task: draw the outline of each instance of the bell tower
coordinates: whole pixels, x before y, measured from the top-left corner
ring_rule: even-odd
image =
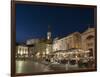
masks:
[[[48,26],[47,38],[47,40],[51,40],[51,28],[52,27]]]
[[[46,48],[46,53],[47,55],[51,53],[52,51],[52,44],[51,31],[51,27],[48,25],[47,37]]]

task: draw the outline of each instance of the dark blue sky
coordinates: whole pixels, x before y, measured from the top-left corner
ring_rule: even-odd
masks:
[[[60,36],[64,36],[76,31],[82,32],[83,31],[87,28],[90,23],[93,27],[94,23],[94,9],[92,8],[87,8],[83,7],[85,8],[75,7],[72,8],[68,7],[59,7],[43,5],[41,6],[37,5],[23,4],[16,4],[16,41],[18,42],[22,42],[28,39],[33,38],[39,38],[46,37],[46,34],[48,30],[48,25],[52,26],[51,27],[52,37]]]

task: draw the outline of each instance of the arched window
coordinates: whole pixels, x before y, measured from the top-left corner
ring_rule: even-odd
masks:
[[[89,40],[94,39],[94,36],[92,35],[89,36],[85,39]]]
[[[86,43],[87,47],[89,47],[93,46],[94,36],[93,35],[89,35],[86,39]]]
[[[79,33],[75,33],[77,34],[74,34],[74,38],[75,48],[80,48],[80,47],[81,43],[80,45],[81,37]]]

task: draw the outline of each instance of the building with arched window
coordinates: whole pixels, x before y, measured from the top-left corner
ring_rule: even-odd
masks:
[[[81,38],[82,36],[82,49],[85,50],[89,50],[90,51],[89,56],[91,57],[95,57],[95,51],[96,53],[95,48],[95,38],[96,40],[95,35],[95,28],[88,28],[84,33],[83,31]]]
[[[72,56],[74,53],[74,49],[80,49],[83,51],[78,53],[77,52],[77,57],[79,55],[83,55],[83,58],[88,57],[86,58],[90,58],[94,60],[95,58],[95,52],[96,54],[95,47],[95,41],[96,43],[95,38],[96,40],[95,35],[95,28],[88,28],[88,29],[81,33],[77,32],[75,32],[71,34],[68,35],[68,36],[60,38],[55,38],[53,41],[53,52],[54,52],[58,53],[56,54],[63,53],[62,51],[65,51],[70,54],[72,53],[66,51],[69,51],[67,50],[73,49],[73,53]]]
[[[81,34],[79,32],[75,32],[65,37],[61,38],[55,38],[53,42],[53,51],[66,50],[73,48],[81,48]]]

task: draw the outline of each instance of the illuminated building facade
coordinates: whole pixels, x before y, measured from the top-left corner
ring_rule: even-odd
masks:
[[[71,34],[70,34],[67,36],[60,38],[58,37],[52,40],[51,35],[50,26],[48,27],[47,38],[45,39],[30,39],[26,41],[26,45],[20,45],[16,46],[16,48],[17,54],[16,52],[16,57],[25,57],[25,58],[29,57],[33,58],[37,58],[37,60],[41,60],[42,61],[47,59],[51,60],[66,59],[76,59],[77,61],[82,58],[89,58],[87,57],[91,58],[89,57],[95,58],[95,28],[89,28],[85,31],[83,33],[75,32]]]
[[[16,58],[27,58],[29,54],[28,47],[29,46],[23,45],[17,45],[16,48]]]
[[[46,43],[42,42],[38,43],[35,45],[36,56],[35,54],[35,56],[36,58],[42,60],[44,57],[45,59],[46,53]]]
[[[33,58],[35,53],[35,45],[27,45],[28,47],[29,58]]]
[[[73,33],[65,37],[58,39],[60,38],[55,38],[53,42],[53,51],[66,50],[73,48],[81,48],[81,34],[78,32],[74,32],[76,33]]]
[[[36,38],[32,39],[28,39],[26,42],[26,45],[33,45],[39,42],[40,40]]]
[[[26,42],[27,47],[28,45],[29,57],[30,58],[34,58],[37,51],[38,52],[37,48],[36,50],[37,46],[36,45],[42,40],[37,38],[31,38],[33,39],[28,39]],[[39,46],[38,45],[38,47],[39,47]]]
[[[95,47],[95,28],[88,28],[84,33],[83,31],[81,38],[82,36],[82,49],[85,50],[89,50],[90,51],[89,55],[90,57],[94,57],[95,59],[95,52],[96,54]]]
[[[95,58],[95,52],[96,54],[95,47],[95,28],[88,28],[87,30],[82,33],[76,32],[73,33],[65,37],[61,38],[55,38],[53,41],[53,48],[54,60],[69,59],[70,57],[70,61],[72,59],[76,59],[74,60],[78,61],[82,59],[89,61],[87,60],[90,59],[94,60]]]

